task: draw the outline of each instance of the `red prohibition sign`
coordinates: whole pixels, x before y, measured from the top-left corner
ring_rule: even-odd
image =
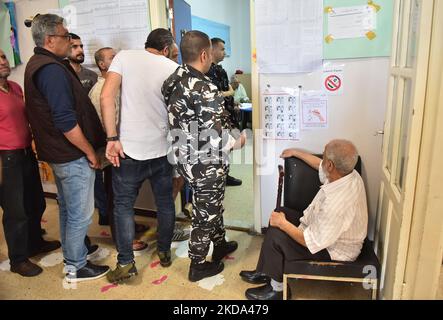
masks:
[[[325,81],[325,86],[328,91],[330,91],[334,92],[340,89],[341,87],[341,80],[338,76],[334,75],[330,75],[332,76],[327,77]]]

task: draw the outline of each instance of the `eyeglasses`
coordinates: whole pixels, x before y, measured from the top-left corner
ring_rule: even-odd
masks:
[[[54,34],[50,35],[47,36],[50,36],[59,37],[66,38],[69,42],[72,38],[72,36],[70,35],[59,35]]]

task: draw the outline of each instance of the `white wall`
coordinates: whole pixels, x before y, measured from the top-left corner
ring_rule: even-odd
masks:
[[[250,13],[249,0],[219,0],[215,1],[201,0],[186,0],[191,6],[191,11],[192,15],[227,25],[231,26],[231,43],[232,51],[231,56],[227,58],[221,63],[230,77],[236,70],[240,69],[247,73],[251,73],[251,56],[250,33]]]
[[[263,141],[263,153],[268,159],[265,169],[273,174],[260,176],[262,227],[267,227],[270,214],[275,206],[278,176],[277,171],[277,164],[284,162],[277,158],[285,148],[301,148],[314,153],[322,153],[326,143],[335,138],[343,138],[353,141],[362,157],[363,169],[362,175],[365,183],[367,193],[370,219],[369,224],[369,234],[372,239],[375,223],[382,162],[382,136],[375,137],[373,133],[384,128],[384,121],[387,102],[387,96],[389,73],[389,58],[373,58],[369,59],[355,59],[334,61],[334,63],[345,64],[344,79],[344,95],[329,97],[329,128],[324,130],[306,131],[301,131],[301,141],[277,141],[273,150],[269,141]],[[322,82],[322,70],[310,74],[288,75],[260,75],[260,87],[264,89],[266,85],[297,87],[302,84],[304,90],[320,90]]]
[[[25,67],[28,61],[33,54],[34,44],[32,37],[30,28],[25,27],[24,22],[25,19],[38,13],[48,13],[48,10],[58,9],[58,0],[40,0],[36,1],[28,0],[14,0],[16,7],[16,13],[19,45],[21,57],[23,64],[13,69],[9,79],[18,83],[23,87]]]

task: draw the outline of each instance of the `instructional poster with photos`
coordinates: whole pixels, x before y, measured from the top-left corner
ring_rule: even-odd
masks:
[[[302,117],[301,126],[301,130],[320,129],[326,129],[329,127],[328,112],[328,96],[326,92],[320,91],[316,91],[304,91],[301,96],[301,119]]]
[[[299,90],[291,88],[271,88],[273,89],[268,89],[262,94],[263,104],[263,110],[262,114],[264,135],[264,139],[281,140],[299,140],[300,124],[300,117]]]

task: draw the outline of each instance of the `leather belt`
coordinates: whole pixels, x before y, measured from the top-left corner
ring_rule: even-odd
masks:
[[[8,150],[0,150],[0,155],[22,155],[20,154],[26,155],[31,154],[33,151],[31,147],[27,147],[29,148],[20,149]]]

